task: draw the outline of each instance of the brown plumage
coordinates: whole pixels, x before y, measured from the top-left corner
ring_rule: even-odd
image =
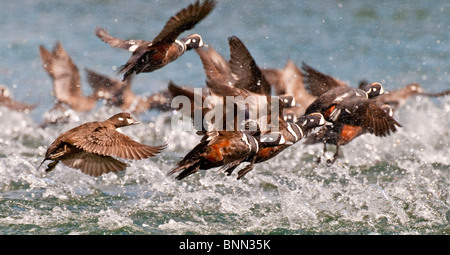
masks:
[[[81,81],[79,71],[69,54],[65,50],[60,42],[57,42],[51,53],[41,45],[39,48],[43,66],[44,69],[53,80],[53,91],[58,103],[62,103],[68,106],[75,111],[80,112],[86,112],[91,110],[95,107],[99,96],[95,90],[91,95],[87,96],[84,95],[81,88]]]
[[[230,60],[226,61],[212,46],[196,49],[196,51],[200,57],[208,80],[220,80],[221,83],[227,86],[245,90],[249,92],[264,95],[271,95],[271,89],[270,85],[263,75],[260,69],[244,44],[239,38],[235,36],[228,37],[230,52]]]
[[[88,81],[92,88],[102,93],[98,93],[100,98],[105,99],[108,105],[117,107],[124,111],[128,111],[134,114],[139,114],[154,109],[162,111],[166,111],[170,110],[171,98],[170,93],[166,90],[160,91],[144,97],[136,95],[131,88],[131,78],[124,81],[118,80],[98,73],[88,69],[86,69]]]
[[[318,97],[326,92],[331,89],[343,87],[348,87],[348,84],[338,79],[326,74],[322,73],[303,62],[302,63],[302,67],[305,73],[304,80],[306,84],[309,91],[313,96]]]
[[[248,104],[247,112],[253,113],[258,112],[262,107],[266,107],[270,116],[271,108],[271,87],[244,43],[237,36],[232,36],[228,38],[230,53],[230,59],[228,62],[211,46],[196,50],[202,61],[207,79],[207,87],[210,89],[211,93],[220,97],[231,96],[235,98],[239,97],[257,99]],[[279,103],[284,107],[291,107],[293,96],[282,95]],[[265,133],[264,124],[258,127],[262,128],[261,132]]]
[[[307,107],[314,101],[316,97],[309,93],[306,89],[303,81],[304,77],[303,72],[296,65],[292,60],[288,60],[283,69],[263,69],[261,70],[265,77],[269,82],[274,89],[277,95],[289,95],[293,97],[295,101],[295,105],[292,107],[284,109],[284,114],[286,121],[296,122],[296,118],[297,118],[305,113]]]
[[[303,67],[305,70],[305,82],[313,95],[317,96],[317,99],[307,108],[306,113],[320,112],[331,125],[324,125],[321,130],[314,135],[309,137],[305,140],[305,144],[310,144],[320,142],[324,142],[324,152],[326,152],[326,144],[332,144],[336,145],[336,152],[332,160],[328,160],[328,163],[333,163],[339,155],[339,147],[348,143],[360,135],[366,133],[370,133],[381,137],[389,135],[397,131],[396,127],[402,126],[393,118],[382,104],[378,103],[375,99],[384,93],[383,86],[379,83],[372,83],[367,85],[364,90],[350,87],[345,83],[328,75],[322,73],[303,63]]]
[[[207,86],[213,94],[224,97],[231,96],[235,98],[241,97],[246,100],[250,97],[257,99],[256,101],[251,103],[245,110],[249,111],[261,109],[263,107],[267,107],[267,114],[254,119],[249,119],[256,122],[263,136],[276,133],[279,134],[286,143],[277,145],[261,143],[258,151],[254,154],[247,156],[244,160],[236,161],[225,165],[221,168],[229,175],[239,166],[241,162],[251,162],[239,171],[237,179],[241,178],[253,169],[255,163],[263,162],[277,155],[286,148],[303,138],[303,136],[313,128],[324,124],[324,120],[321,114],[312,114],[303,118],[301,123],[287,123],[283,118],[283,111],[285,106],[292,106],[285,104],[282,100],[278,100],[278,104],[279,108],[274,109],[269,83],[245,46],[236,36],[229,37],[230,55],[229,65],[211,46],[196,50],[202,61],[207,78]],[[278,129],[274,130],[273,120],[277,122]]]
[[[241,178],[253,169],[254,165],[268,160],[276,156],[286,149],[299,141],[309,133],[315,128],[321,126],[325,123],[323,116],[319,113],[315,113],[307,115],[300,116],[297,123],[293,123],[280,121],[280,131],[279,129],[280,138],[286,142],[279,142],[279,145],[261,143],[260,147],[257,152],[244,160],[244,162],[251,162],[242,169],[238,171],[238,175],[237,179]],[[229,175],[233,172],[237,165],[230,164],[224,168],[226,173]]]
[[[248,50],[241,40],[237,36],[232,36],[228,38],[230,50],[230,59],[229,64],[231,71],[236,78],[236,82],[234,86],[241,89],[245,89],[254,93],[258,93],[264,95],[271,95],[271,88],[269,82],[268,82]]]
[[[200,132],[204,135],[200,143],[191,150],[177,165],[173,170],[169,172],[169,175],[177,172],[182,171],[176,178],[182,179],[202,169],[204,170],[221,166],[226,171],[231,168],[235,169],[240,163],[248,158],[252,158],[258,150],[264,146],[269,146],[268,142],[261,144],[258,138],[254,137],[255,134],[260,134],[259,131],[245,131],[236,129],[237,119],[237,114],[235,114],[233,123],[225,123],[224,130],[217,130],[222,127],[215,126],[216,129],[207,132],[201,128]],[[260,83],[260,79],[254,79],[254,77],[241,77],[238,70],[237,75],[233,74],[229,63],[210,46],[204,49],[196,49],[202,61],[207,78],[207,90],[202,89],[205,93],[197,95],[199,103],[203,105],[195,105],[194,97],[196,96],[192,89],[176,86],[173,82],[169,83],[169,89],[173,96],[183,95],[190,99],[191,105],[190,113],[193,117],[194,111],[201,112],[202,118],[211,111],[217,111],[215,103],[222,104],[226,103],[225,97],[230,96],[246,98],[250,96],[260,97],[264,106],[270,102],[268,95],[258,94],[248,90],[235,87],[237,83],[247,86],[255,85],[250,89],[256,91],[261,91],[257,84],[253,84],[254,81]],[[235,54],[237,48],[244,46],[237,38],[230,38],[230,55]],[[239,56],[229,62],[237,64],[233,61],[238,61],[246,68],[257,67],[254,61],[251,65],[243,63],[250,63],[252,62],[240,60]],[[253,168],[254,161],[239,172],[238,179]],[[208,98],[210,99],[211,107],[204,103]],[[236,111],[237,106],[232,103],[231,108]],[[271,141],[270,144],[279,144],[279,141]],[[248,58],[249,54],[243,54],[244,58]],[[228,114],[225,110],[223,114]],[[228,108],[225,105],[224,110]]]
[[[11,94],[9,89],[5,86],[4,85],[0,85],[0,106],[4,106],[10,110],[21,112],[28,112],[36,107],[35,105],[32,105],[20,102],[14,99]]]
[[[439,97],[443,96],[450,95],[450,90],[448,90],[436,93],[425,93],[423,88],[417,83],[411,83],[399,89],[391,90],[377,98],[377,101],[383,104],[387,104],[392,108],[394,112],[404,106],[409,98],[415,96]]]
[[[196,50],[202,61],[207,79],[206,85],[214,95],[224,97],[228,96],[239,97],[246,99],[250,97],[256,98],[255,102],[248,106],[246,110],[251,111],[258,112],[261,107],[267,107],[267,116],[257,116],[260,117],[269,117],[270,122],[270,116],[277,114],[281,117],[280,112],[285,107],[291,107],[282,100],[278,100],[279,105],[279,109],[272,109],[272,105],[271,88],[269,83],[266,79],[261,70],[243,42],[237,36],[232,36],[228,38],[230,53],[230,59],[228,63],[212,46]],[[258,123],[262,133],[269,131],[264,129],[264,124]],[[289,97],[284,97],[280,99],[289,99]],[[276,112],[272,113],[272,110],[276,110]]]
[[[384,136],[396,131],[395,126],[401,126],[374,100],[370,99],[377,98],[384,93],[383,86],[379,83],[370,83],[364,90],[350,87],[345,83],[328,75],[323,74],[309,66],[303,63],[303,67],[306,73],[305,81],[308,85],[308,89],[318,98],[307,108],[306,113],[321,112],[327,120],[331,122],[355,126],[361,126],[363,130],[378,136]]]
[[[161,152],[167,146],[150,146],[142,144],[133,140],[129,137],[117,131],[117,128],[138,124],[129,113],[124,112],[115,115],[104,121],[88,122],[63,133],[57,137],[47,150],[44,159],[39,167],[47,160],[52,160],[45,172],[52,171],[59,161],[68,166],[74,168],[79,169],[84,173],[89,175],[96,176],[106,173],[124,170],[128,166],[123,162],[112,157],[138,160],[152,157]]]
[[[186,50],[203,46],[203,41],[200,35],[196,34],[188,36],[179,40],[176,38],[183,32],[192,29],[199,22],[209,14],[216,6],[217,2],[212,0],[205,0],[203,3],[197,2],[181,10],[169,19],[162,30],[152,41],[136,40],[125,40],[114,37],[108,34],[107,29],[97,28],[95,32],[97,36],[112,47],[125,49],[131,51],[132,55],[126,64],[120,67],[118,73],[124,73],[123,80],[128,79],[133,73],[138,74],[142,72],[150,72],[159,69],[183,55]]]
[[[180,180],[200,170],[204,170],[229,164],[238,165],[249,156],[254,154],[258,149],[258,142],[252,135],[248,135],[242,132],[230,131],[213,131],[206,133],[201,142],[196,146],[179,162],[178,162],[176,167],[167,174],[171,175],[177,172],[182,171],[176,178],[176,179]]]
[[[319,112],[323,114],[326,120],[330,121],[330,122],[362,127],[364,131],[371,133],[377,136],[385,136],[396,131],[396,126],[402,126],[383,109],[378,106],[375,101],[369,99],[363,95],[357,94],[357,89],[348,87],[346,88],[339,88],[333,89],[325,93],[310,105],[306,111],[307,114],[315,112]]]
[[[227,107],[225,97],[230,96],[236,97],[241,96],[245,98],[253,96],[253,101],[246,106],[251,109],[252,113],[258,112],[259,107],[270,107],[270,86],[262,75],[260,70],[243,43],[236,37],[234,36],[229,38],[230,54],[230,61],[228,62],[210,45],[206,47],[195,49],[200,57],[206,74],[207,88],[202,88],[202,95],[197,95],[200,97],[197,104],[194,99],[196,97],[192,88],[181,87],[176,85],[171,81],[169,84],[169,90],[173,97],[184,95],[190,100],[191,106],[190,112],[183,112],[183,115],[194,117],[194,110],[202,114],[202,118],[218,104],[223,105],[224,113],[225,117]],[[233,127],[238,123],[228,123],[224,122],[223,130]],[[204,131],[204,127],[199,127],[196,124],[196,128]],[[233,70],[230,66],[234,66]]]

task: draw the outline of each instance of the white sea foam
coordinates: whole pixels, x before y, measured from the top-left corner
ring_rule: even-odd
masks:
[[[38,125],[47,117],[59,117],[54,113],[47,113],[54,103],[51,80],[42,68],[37,45],[51,46],[59,39],[81,71],[83,92],[87,95],[91,92],[82,70],[86,67],[113,76],[111,69],[124,64],[131,52],[115,50],[93,36],[93,29],[111,17],[121,17],[110,30],[120,36],[142,36],[142,21],[156,26],[145,25],[145,36],[157,35],[164,21],[159,10],[166,10],[164,15],[179,12],[179,6],[168,2],[126,1],[128,12],[123,12],[125,3],[66,1],[56,5],[39,1],[19,2],[23,8],[17,8],[18,1],[6,1],[3,5],[6,22],[0,22],[2,40],[7,47],[1,51],[3,84],[11,88],[16,99],[40,104],[28,114],[16,113],[0,107],[0,234],[123,234],[178,234],[191,233],[210,234],[275,233],[288,234],[331,233],[410,234],[449,233],[450,211],[449,181],[450,177],[450,98],[435,99],[413,98],[394,117],[404,126],[390,136],[381,138],[366,134],[342,147],[343,157],[328,167],[324,158],[318,165],[315,160],[322,152],[321,144],[304,147],[301,141],[267,162],[259,164],[241,180],[236,180],[236,171],[230,177],[216,169],[201,171],[181,181],[166,175],[186,153],[196,145],[201,138],[191,132],[171,130],[169,113],[156,117],[150,113],[135,117],[143,124],[121,129],[124,133],[141,142],[153,145],[169,142],[169,147],[155,158],[128,162],[127,171],[94,178],[60,164],[50,173],[44,173],[45,165],[36,170],[51,142],[61,133],[84,122],[107,118],[121,110],[104,107],[86,114],[72,113],[67,122],[42,128]],[[260,67],[282,67],[288,58],[299,64],[304,61],[319,70],[355,85],[359,79],[380,80],[388,91],[412,82],[421,82],[427,93],[448,89],[449,79],[448,43],[449,34],[442,22],[448,15],[442,2],[409,1],[407,5],[392,0],[370,5],[365,1],[352,1],[324,6],[321,1],[266,1],[264,5],[242,4],[238,1],[221,1],[219,7],[195,28],[222,54],[228,56],[227,36],[236,33],[245,44]],[[196,52],[187,52],[182,57],[154,73],[140,73],[133,81],[133,91],[140,95],[167,88],[168,81],[196,87],[204,86],[205,75]],[[326,158],[334,154],[332,145]]]

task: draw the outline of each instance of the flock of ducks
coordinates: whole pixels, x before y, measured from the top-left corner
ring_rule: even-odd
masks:
[[[162,30],[152,41],[120,39],[109,34],[106,28],[96,27],[95,35],[112,47],[131,51],[131,57],[116,73],[124,76],[120,80],[86,69],[89,84],[93,90],[92,95],[83,95],[79,70],[61,44],[57,42],[52,51],[39,47],[44,69],[53,81],[54,95],[57,99],[54,108],[64,111],[67,107],[77,112],[90,112],[99,100],[105,100],[108,105],[119,108],[123,111],[106,120],[85,123],[59,135],[46,151],[44,159],[38,168],[47,160],[52,161],[47,165],[46,172],[53,170],[59,162],[93,176],[125,170],[128,165],[117,158],[140,160],[155,156],[166,148],[167,144],[152,146],[142,144],[119,132],[117,128],[138,124],[130,113],[137,114],[153,109],[162,111],[179,110],[187,118],[191,118],[198,134],[203,136],[200,141],[167,175],[178,174],[175,178],[180,180],[198,171],[219,167],[229,176],[242,164],[247,164],[238,171],[237,179],[241,178],[253,169],[256,164],[269,160],[299,141],[303,139],[305,144],[323,143],[325,154],[328,144],[336,145],[336,154],[326,161],[331,164],[339,157],[340,147],[350,142],[361,134],[368,133],[381,137],[394,133],[400,125],[393,117],[395,112],[404,105],[408,98],[415,95],[432,96],[444,96],[450,94],[450,90],[434,94],[426,94],[419,84],[411,84],[398,90],[386,92],[380,83],[362,81],[357,89],[344,82],[323,73],[304,63],[300,69],[290,59],[282,69],[264,69],[259,67],[242,41],[236,36],[229,36],[230,57],[228,61],[210,45],[206,47],[201,36],[194,34],[178,39],[181,33],[192,29],[214,9],[217,4],[215,0],[199,0],[180,11],[169,19]],[[170,81],[167,89],[143,98],[132,92],[131,85],[134,76],[155,71],[174,61],[189,50],[193,50],[200,56],[206,76],[206,87],[197,89],[178,85]],[[15,111],[29,111],[35,106],[17,102],[10,95],[6,87],[0,86],[0,105]],[[179,96],[187,98],[191,104],[188,110],[172,106],[172,100]],[[194,123],[195,114],[200,114],[202,124]],[[243,113],[244,119],[237,118],[239,112]],[[234,116],[231,120],[224,118],[228,115]],[[255,111],[261,114],[261,109],[264,114],[252,115]],[[203,125],[208,118],[210,125]],[[227,101],[230,96],[234,101]]]

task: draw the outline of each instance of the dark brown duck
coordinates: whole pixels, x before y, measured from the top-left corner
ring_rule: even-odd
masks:
[[[125,49],[131,51],[132,55],[126,64],[119,68],[118,73],[124,73],[123,80],[128,79],[133,73],[138,74],[142,72],[151,72],[161,68],[180,57],[188,50],[195,48],[202,47],[204,43],[200,35],[196,34],[190,35],[179,40],[177,38],[181,33],[192,28],[204,18],[213,10],[217,3],[216,1],[206,0],[203,3],[197,2],[183,9],[169,19],[162,30],[152,41],[138,40],[126,40],[114,37],[109,34],[106,29],[101,28],[97,28],[95,32],[98,37],[112,47]]]
[[[303,63],[303,68],[305,71],[305,81],[308,85],[309,91],[318,98],[307,108],[306,113],[321,112],[330,125],[324,125],[322,129],[313,136],[308,137],[304,143],[311,144],[319,142],[324,142],[324,154],[326,151],[326,144],[332,144],[336,145],[336,152],[332,159],[326,162],[333,163],[339,156],[339,147],[348,143],[360,135],[366,133],[370,133],[382,137],[390,134],[396,132],[396,126],[402,127],[391,115],[384,105],[374,100],[384,93],[383,86],[379,83],[375,82],[366,85],[364,89],[352,88],[345,83],[333,77],[324,74]]]

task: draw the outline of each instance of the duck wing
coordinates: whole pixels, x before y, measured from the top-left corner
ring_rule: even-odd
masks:
[[[183,32],[191,29],[204,18],[213,10],[217,3],[216,1],[206,0],[202,4],[198,1],[181,10],[167,21],[164,27],[159,34],[155,37],[153,41],[153,45],[161,43],[167,43],[174,42],[177,37]]]
[[[73,143],[74,146],[87,152],[105,156],[114,156],[127,159],[138,159],[136,160],[152,157],[159,153],[166,148],[166,145],[158,146],[151,146],[139,143],[133,140],[128,136],[117,131],[112,131],[108,130],[104,127],[101,126],[85,136],[84,134],[79,140],[76,136]]]
[[[303,62],[302,63],[302,68],[305,72],[304,80],[307,86],[307,88],[313,96],[318,97],[331,89],[335,88],[344,87],[348,87],[348,84],[331,76],[325,74],[315,69]]]
[[[80,152],[70,154],[63,159],[60,159],[62,163],[72,168],[81,170],[82,172],[91,176],[99,176],[106,173],[111,172],[115,172],[125,170],[128,164],[109,156],[103,156],[83,151],[78,151]]]

